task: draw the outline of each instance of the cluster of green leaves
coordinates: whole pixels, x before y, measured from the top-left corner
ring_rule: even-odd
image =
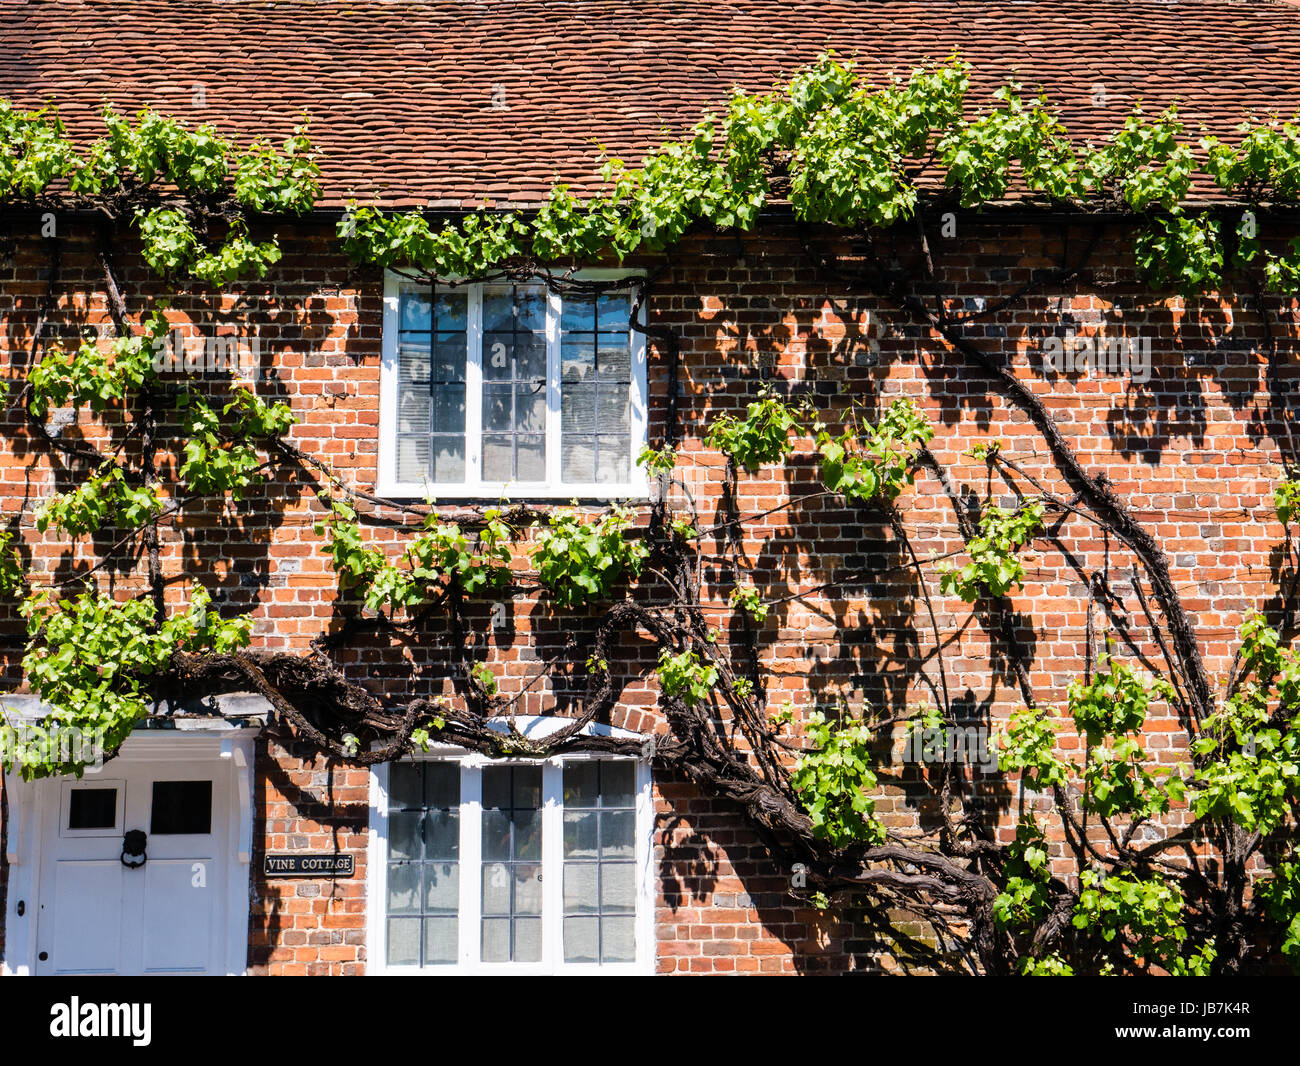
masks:
[[[206,589],[195,588],[188,608],[156,623],[156,607],[150,598],[118,602],[111,596],[86,593],[70,598],[58,598],[48,588],[35,591],[21,606],[28,625],[29,639],[23,665],[28,682],[50,710],[43,729],[78,729],[85,737],[101,737],[105,751],[113,751],[148,710],[146,681],[165,669],[176,651],[227,653],[248,644],[253,620],[246,616],[225,620],[213,609]],[[57,746],[37,760],[22,762],[22,774],[29,779],[56,773],[81,773],[85,763],[60,763]]]
[[[1087,172],[1083,170],[1065,131],[1042,97],[1026,106],[1022,98],[1020,86],[1014,82],[993,93],[1002,106],[983,112],[968,123],[958,123],[937,143],[938,156],[947,170],[946,181],[958,190],[962,206],[971,207],[1005,198],[1012,178],[1012,163],[1018,163],[1026,188],[1055,200],[1080,199],[1088,194]]]
[[[1295,802],[1300,798],[1300,739],[1296,729],[1300,706],[1300,664],[1293,649],[1282,646],[1279,633],[1259,614],[1248,617],[1240,629],[1240,683],[1218,712],[1204,719],[1192,750],[1198,758],[1195,786],[1191,793],[1192,808],[1197,817],[1225,818],[1252,832],[1270,834],[1287,824]]]
[[[1121,944],[1133,959],[1149,964],[1155,963],[1175,976],[1207,976],[1216,954],[1212,939],[1191,951],[1185,950],[1188,934],[1183,918],[1184,899],[1178,885],[1160,876],[1142,878],[1130,873],[1110,873],[1090,867],[1083,870],[1080,876],[1081,888],[1072,918],[1073,926],[1107,942]]]
[[[139,332],[114,338],[105,349],[93,338],[85,338],[74,352],[66,352],[57,345],[51,346],[41,360],[28,371],[28,380],[31,390],[29,409],[36,418],[44,417],[51,408],[70,406],[77,410],[86,407],[97,414],[121,405],[143,387],[155,382],[157,354],[166,339],[169,323],[160,311],[146,316]]]
[[[200,393],[186,390],[179,393],[177,402],[183,430],[182,459],[178,472],[181,480],[191,493],[203,495],[229,493],[237,500],[243,499],[251,487],[262,480],[264,466],[257,446],[285,434],[296,420],[285,403],[268,402],[247,388],[235,387],[231,389],[231,400],[219,409]]]
[[[838,848],[854,845],[877,845],[885,840],[885,827],[874,817],[875,801],[869,794],[877,785],[877,777],[870,767],[873,760],[871,749],[873,734],[864,721],[849,718],[831,719],[819,710],[808,713],[803,724],[811,748],[801,753],[792,772],[791,783],[802,806],[811,819],[814,834]]]
[[[547,516],[545,524],[537,524],[536,543],[530,554],[540,580],[558,606],[568,609],[609,598],[616,585],[626,577],[639,575],[650,550],[640,538],[627,535],[635,517],[629,509],[615,508],[595,520],[586,522],[572,509],[558,509]]]
[[[1047,914],[1050,904],[1049,886],[1051,874],[1047,843],[1042,829],[1033,815],[1028,813],[1017,824],[1015,840],[1008,846],[1005,857],[1003,889],[994,900],[993,913],[995,923],[1002,929],[1029,929],[1035,927]]]
[[[801,432],[802,424],[799,412],[765,387],[755,401],[747,405],[746,413],[741,419],[725,413],[713,419],[706,432],[705,441],[733,461],[737,467],[753,474],[763,465],[783,462],[794,452],[791,434]]]
[[[1025,571],[1017,552],[1043,527],[1044,505],[1039,499],[1023,500],[1018,507],[1006,509],[993,505],[987,506],[981,516],[979,533],[968,541],[967,551],[971,561],[962,568],[947,562],[939,564],[940,588],[946,594],[956,593],[964,601],[974,603],[983,596],[1001,597],[1022,583]]]
[[[838,437],[833,437],[821,424],[816,427],[816,443],[823,483],[832,491],[842,493],[848,503],[865,504],[875,500],[893,501],[915,478],[914,463],[918,450],[933,437],[933,427],[920,409],[909,398],[901,398],[891,403],[875,425],[865,424],[846,428]]]
[[[742,611],[748,615],[755,621],[760,623],[766,620],[769,610],[769,605],[762,600],[761,594],[758,589],[751,585],[736,585],[729,596],[729,606]]]
[[[1220,222],[1207,214],[1190,215],[1185,205],[1197,173],[1250,204],[1300,200],[1300,126],[1273,120],[1243,123],[1236,147],[1207,136],[1193,145],[1174,106],[1149,117],[1138,105],[1102,143],[1073,141],[1044,96],[1028,99],[1015,81],[997,89],[989,106],[975,107],[968,101],[970,65],[955,57],[879,87],[862,82],[852,65],[828,52],[767,93],[734,93],[723,115],[708,114],[686,135],[658,146],[635,168],[618,159],[604,160],[601,191],[582,200],[558,183],[534,219],[484,210],[434,230],[421,213],[385,214],[373,207],[353,207],[338,229],[348,251],[359,260],[386,265],[407,263],[439,276],[478,276],[520,258],[539,262],[582,261],[668,247],[695,226],[749,230],[771,196],[772,177],[781,174],[790,206],[801,220],[854,229],[886,227],[915,216],[923,177],[938,174],[966,208],[975,209],[1013,194],[1059,203],[1124,209],[1143,221],[1134,246],[1137,268],[1150,283],[1189,294],[1223,286],[1225,268],[1242,268],[1261,253],[1257,237],[1240,226],[1226,256]],[[1300,243],[1264,252],[1264,282],[1276,291],[1292,291],[1300,278]]]
[[[666,444],[657,449],[647,445],[642,449],[637,458],[637,463],[645,468],[648,473],[653,477],[665,476],[671,474],[676,465],[677,456],[674,448]]]
[[[1084,785],[1083,806],[1107,818],[1118,814],[1147,818],[1168,812],[1171,802],[1181,802],[1185,795],[1184,781],[1172,767],[1154,773],[1146,768],[1146,754],[1141,738],[1150,704],[1158,698],[1171,699],[1175,693],[1166,681],[1144,677],[1125,662],[1104,655],[1091,681],[1074,681],[1067,688],[1068,711],[1088,746],[1088,758],[1083,771]]]
[[[1058,744],[1057,733],[1052,724],[1053,710],[1035,707],[1021,709],[1012,715],[1005,732],[995,738],[1000,770],[1004,773],[1020,772],[1023,786],[1032,790],[1046,791],[1065,786],[1070,775],[1071,766],[1056,754]]]
[[[96,532],[110,524],[120,530],[128,531],[141,527],[161,510],[162,504],[153,485],[132,485],[122,467],[111,461],[102,466],[100,470],[74,489],[49,498],[38,508],[35,518],[37,529],[42,533],[52,525],[62,533],[73,537]]]
[[[1293,860],[1275,862],[1271,877],[1257,881],[1253,889],[1269,917],[1283,929],[1281,950],[1295,969],[1300,970],[1300,864]]]
[[[15,542],[19,539],[12,530],[0,530],[0,596],[14,596],[26,586],[26,578],[22,560]]]
[[[365,544],[355,507],[344,500],[326,499],[330,515],[315,524],[316,533],[325,537],[321,550],[328,555],[342,590],[359,596],[367,610],[413,610],[450,591],[473,596],[503,585],[510,579],[510,543],[514,534],[497,509],[486,510],[482,527],[472,537],[455,524],[442,522],[434,514],[425,519],[423,531],[413,538],[396,561],[391,563],[380,549]]]
[[[1284,526],[1289,525],[1291,521],[1300,511],[1300,481],[1294,480],[1284,480],[1275,487],[1273,493],[1273,498],[1278,519]]]
[[[281,255],[276,240],[256,242],[249,238],[245,213],[301,214],[311,209],[320,195],[319,168],[304,124],[296,129],[279,151],[261,140],[242,150],[207,124],[190,129],[180,121],[148,109],[141,110],[133,123],[108,106],[101,115],[107,134],[82,151],[67,137],[65,127],[54,110],[22,111],[0,99],[0,200],[12,197],[36,198],[48,194],[62,180],[73,199],[89,200],[113,209],[119,200],[147,201],[174,194],[184,202],[178,206],[166,203],[137,207],[132,217],[143,242],[143,256],[161,276],[176,278],[189,277],[217,285],[248,276],[261,277]],[[220,218],[217,234],[201,233],[195,226],[209,211]]]
[[[661,687],[667,695],[681,699],[688,707],[695,707],[707,701],[716,686],[719,676],[718,668],[712,661],[703,661],[693,649],[674,654],[669,648],[662,648],[659,655],[657,673]]]

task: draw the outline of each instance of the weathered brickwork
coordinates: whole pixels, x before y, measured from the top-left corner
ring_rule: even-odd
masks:
[[[945,688],[977,727],[1001,721],[1019,702],[1005,647],[990,655],[989,631],[998,619],[940,594],[929,569],[935,625],[922,604],[911,554],[883,514],[823,495],[807,441],[789,465],[738,477],[734,508],[757,519],[728,526],[724,461],[701,441],[709,417],[741,410],[764,379],[793,394],[810,392],[832,426],[852,403],[868,418],[896,396],[912,396],[937,426],[930,450],[947,483],[925,469],[898,503],[911,550],[922,561],[960,549],[954,506],[1016,493],[967,450],[992,436],[1025,472],[1017,487],[1033,495],[1031,478],[1068,499],[1071,494],[1036,430],[978,371],[893,307],[819,271],[818,259],[833,250],[850,272],[863,249],[775,227],[760,238],[691,240],[653,282],[651,315],[681,338],[681,451],[674,502],[697,513],[703,597],[725,639],[743,638],[725,603],[738,574],[776,601],[758,636],[770,704],[877,706],[897,713]],[[1199,635],[1211,677],[1226,673],[1243,613],[1271,598],[1282,539],[1269,494],[1281,471],[1267,407],[1266,333],[1250,299],[1192,305],[1147,294],[1133,279],[1122,229],[1103,232],[1077,288],[1034,295],[970,329],[978,345],[1001,356],[1045,403],[1088,470],[1102,472],[1162,544]],[[893,938],[922,931],[898,916],[895,931],[818,916],[790,895],[792,871],[776,865],[737,814],[682,780],[656,780],[657,970],[667,973],[899,970],[912,964]],[[169,316],[199,340],[215,331],[256,335],[262,348],[262,392],[285,399],[299,420],[290,439],[359,489],[374,489],[379,414],[382,278],[353,268],[333,251],[327,226],[280,227],[285,257],[268,281],[210,303],[202,292],[174,298]],[[254,973],[359,973],[365,968],[367,773],[261,742],[255,776],[255,870],[264,850],[345,850],[356,854],[357,876],[337,882],[254,879],[249,962]],[[226,609],[253,612],[257,646],[305,653],[313,636],[337,624],[334,577],[311,526],[325,513],[313,494],[284,475],[243,504],[211,509],[164,534],[169,601],[182,603],[188,581],[206,584]],[[1127,576],[1133,565],[1122,544],[1072,515],[1025,551],[1026,583],[1010,597],[1014,629],[1040,703],[1059,703],[1086,660],[1088,631],[1118,637],[1117,652],[1161,660]],[[590,625],[521,593],[508,626],[487,640],[489,603],[470,611],[471,635],[433,626],[423,648],[413,653],[361,634],[338,657],[351,673],[388,699],[450,690],[451,653],[469,641],[525,715],[570,710],[583,692],[582,670],[534,683],[546,662],[569,647],[578,666]],[[1086,230],[1013,218],[967,225],[934,249],[940,285],[974,311],[1018,291],[1034,273],[1083,254]],[[86,564],[64,540],[30,529],[31,505],[78,472],[52,469],[12,404],[3,418],[0,506],[7,520],[27,507],[24,529],[34,572],[62,579]],[[52,264],[44,242],[17,237],[0,248],[0,320],[16,395]],[[70,221],[59,255],[52,323],[64,335],[106,321],[91,233]],[[1152,373],[1078,376],[1043,369],[1043,338],[1113,335],[1150,345]],[[933,828],[941,816],[916,767],[901,762],[901,733],[882,775],[884,824],[901,832]],[[628,680],[611,725],[662,733],[648,640],[625,639]],[[968,798],[1007,819],[1019,802],[1014,782],[967,767]],[[1184,733],[1167,711],[1148,721],[1148,748],[1167,765],[1186,758]],[[1290,308],[1273,325],[1283,383],[1295,380],[1296,321]],[[651,355],[652,439],[660,433],[669,385],[664,359]],[[128,288],[162,296],[124,239],[116,255]],[[21,623],[7,608],[2,620],[10,688],[17,679]],[[1109,560],[1117,599],[1109,620],[1088,589]],[[394,548],[401,533],[376,526],[374,542]],[[119,594],[138,590],[138,577],[116,576]],[[97,433],[85,417],[62,433]]]

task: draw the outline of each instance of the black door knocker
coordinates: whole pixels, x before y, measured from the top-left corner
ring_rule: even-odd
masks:
[[[120,858],[122,865],[128,868],[140,868],[147,862],[146,845],[146,833],[141,830],[130,830],[125,833],[123,840],[123,847]]]

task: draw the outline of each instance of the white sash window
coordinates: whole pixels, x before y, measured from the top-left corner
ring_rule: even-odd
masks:
[[[647,493],[645,474],[634,463],[646,437],[646,359],[644,334],[631,327],[632,292],[615,286],[625,273],[587,272],[582,280],[611,285],[590,294],[556,294],[540,282],[417,283],[390,272],[386,280],[381,398],[379,493],[396,497],[627,498]]]
[[[377,767],[372,776],[369,969],[372,973],[469,971],[546,973],[582,971],[645,973],[653,968],[652,818],[648,766],[640,760],[573,756],[542,761],[491,761],[450,751]]]

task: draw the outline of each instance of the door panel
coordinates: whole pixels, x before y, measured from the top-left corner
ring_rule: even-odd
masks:
[[[208,972],[212,963],[213,893],[221,888],[206,880],[209,875],[216,873],[212,857],[191,859],[149,860],[144,871],[143,942],[143,969],[147,972]]]
[[[48,973],[117,973],[121,953],[122,911],[116,904],[123,896],[123,875],[127,873],[115,857],[112,861],[88,861],[64,860],[56,862],[54,872],[53,910],[59,917],[53,928]]]

